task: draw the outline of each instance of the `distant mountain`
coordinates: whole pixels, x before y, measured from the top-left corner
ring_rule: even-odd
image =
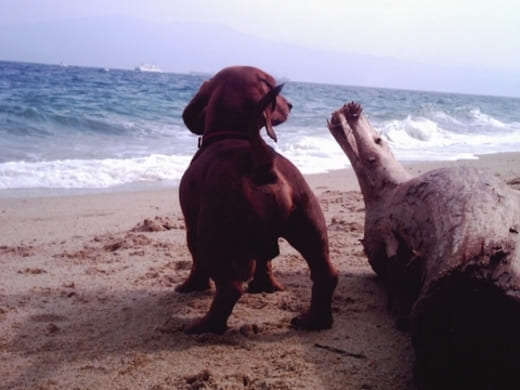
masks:
[[[184,73],[194,72],[213,73],[223,67],[234,64],[249,64],[258,66],[278,77],[301,81],[395,88],[446,91],[516,96],[520,96],[520,74],[509,71],[455,67],[444,67],[352,53],[319,50],[271,41],[240,33],[220,25],[178,22],[167,24],[157,24],[127,17],[115,16],[30,24],[0,25],[0,60],[7,60],[91,66],[132,69],[143,62],[155,64],[164,71]]]

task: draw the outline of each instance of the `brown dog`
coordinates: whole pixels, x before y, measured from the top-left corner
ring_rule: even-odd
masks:
[[[202,136],[199,142],[200,148],[182,178],[180,185],[180,200],[186,223],[187,243],[193,259],[191,272],[187,280],[175,289],[180,292],[209,289],[209,278],[214,279],[217,292],[207,314],[187,327],[186,331],[190,333],[214,332],[223,333],[227,327],[227,320],[242,292],[242,283],[251,279],[249,292],[274,291],[284,289],[272,274],[270,260],[279,254],[278,238],[283,237],[303,255],[310,268],[313,282],[310,311],[292,320],[292,326],[309,329],[323,329],[332,326],[331,297],[337,283],[337,272],[329,260],[328,239],[324,217],[318,202],[297,168],[265,143],[258,131],[265,126],[270,137],[277,140],[273,127],[287,119],[291,106],[279,93],[281,86],[276,87],[274,78],[256,67],[237,67],[224,68],[211,79],[203,83],[198,92],[185,109],[183,115],[184,122],[191,131]]]

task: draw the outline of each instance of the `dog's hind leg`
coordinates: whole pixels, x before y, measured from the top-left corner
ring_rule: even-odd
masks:
[[[306,313],[294,318],[291,322],[292,326],[296,328],[314,330],[331,328],[333,322],[331,305],[332,295],[338,281],[338,275],[337,271],[330,261],[329,256],[328,240],[325,222],[323,216],[315,214],[312,217],[299,210],[290,217],[288,233],[286,237],[289,243],[302,254],[309,266],[313,283],[310,309]]]
[[[270,293],[278,291],[282,291],[286,288],[276,279],[273,273],[272,268],[271,260],[264,260],[258,259],[256,262],[255,271],[253,279],[248,285],[247,292],[252,293],[258,293],[265,292]]]
[[[232,311],[235,304],[242,294],[242,281],[238,280],[218,280],[215,282],[216,286],[216,293],[212,302],[210,309],[206,315],[200,319],[196,320],[185,328],[185,333],[201,333],[210,332],[220,334],[224,333],[227,328],[227,321]]]
[[[186,280],[175,288],[175,291],[179,292],[184,293],[195,291],[202,291],[210,289],[209,277],[205,271],[201,270],[201,267],[194,261],[191,269],[190,274]]]
[[[197,241],[195,233],[191,229],[187,229],[187,242],[189,250],[192,256],[193,261],[190,274],[184,282],[175,288],[175,291],[183,293],[195,291],[203,291],[210,288],[209,273],[197,258]]]

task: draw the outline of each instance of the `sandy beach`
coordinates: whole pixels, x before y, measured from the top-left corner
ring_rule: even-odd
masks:
[[[395,319],[388,310],[385,292],[368,264],[359,240],[363,237],[364,204],[353,170],[346,169],[325,174],[306,176],[320,202],[328,224],[331,257],[341,276],[333,300],[334,324],[331,330],[315,332],[297,331],[289,327],[290,320],[309,306],[311,283],[307,266],[298,253],[282,240],[280,256],[273,262],[276,277],[287,287],[285,291],[272,294],[243,294],[229,320],[226,334],[185,335],[182,329],[191,320],[204,314],[211,303],[213,291],[184,294],[175,293],[173,288],[187,277],[192,262],[185,241],[184,221],[179,207],[177,188],[71,196],[9,197],[0,198],[0,357],[0,388],[5,389],[329,389],[414,389],[412,371],[414,355],[409,336],[396,328]],[[520,190],[520,153],[484,155],[479,160],[405,164],[414,175],[440,166],[467,165],[484,168]]]

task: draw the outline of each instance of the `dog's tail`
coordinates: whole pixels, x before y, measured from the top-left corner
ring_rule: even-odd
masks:
[[[256,105],[251,116],[248,133],[252,151],[253,165],[253,180],[257,185],[273,183],[276,180],[277,176],[274,170],[274,161],[275,153],[273,149],[267,145],[259,133],[258,126],[259,119],[263,116],[265,120],[265,126],[268,134],[272,139],[276,141],[276,137],[271,120],[271,112],[276,108],[276,98],[283,88],[283,84],[280,84],[270,90]],[[273,106],[269,110],[269,105]]]

